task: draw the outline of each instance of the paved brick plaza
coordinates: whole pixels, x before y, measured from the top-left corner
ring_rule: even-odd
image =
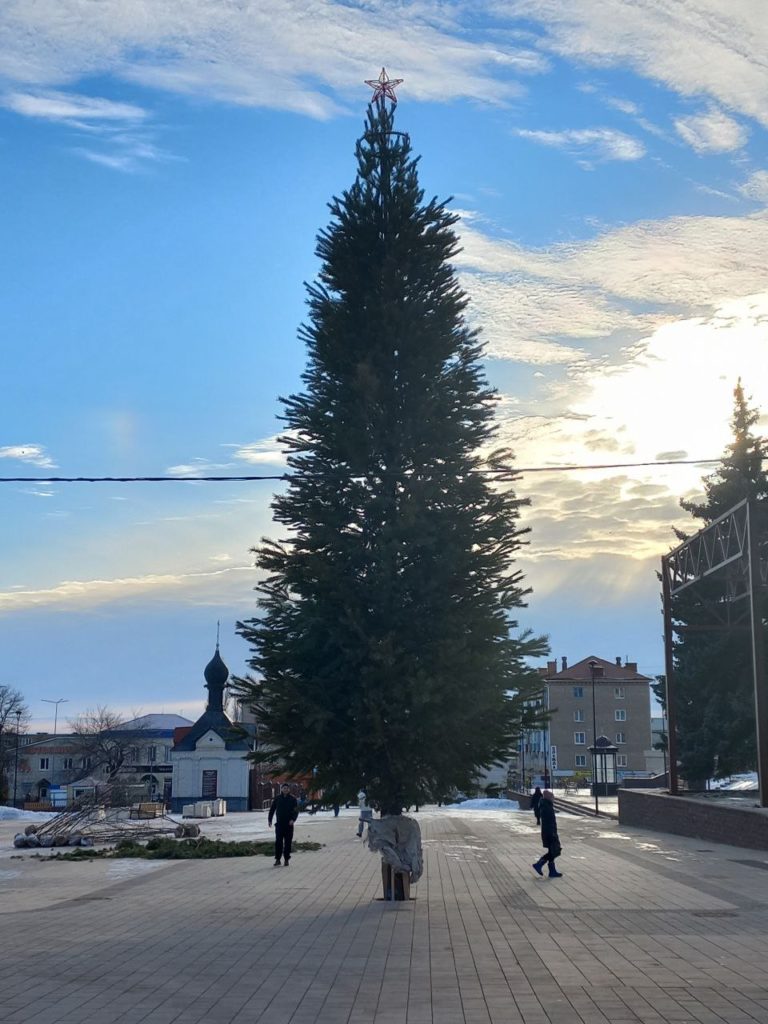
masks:
[[[427,811],[419,815],[425,838],[426,870],[411,904],[379,903],[379,860],[354,840],[354,817],[302,819],[296,838],[316,838],[327,844],[321,852],[298,854],[289,869],[274,869],[267,858],[169,863],[121,861],[68,864],[12,859],[0,858],[0,1021],[42,1024],[172,1024],[252,1024],[520,1024],[663,1024],[768,1024],[768,854],[623,829],[615,823],[560,817],[563,880],[537,879],[529,865],[540,852],[532,818],[519,814]],[[264,826],[263,814],[237,817],[238,832]]]

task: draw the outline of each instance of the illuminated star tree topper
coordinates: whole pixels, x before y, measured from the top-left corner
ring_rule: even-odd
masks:
[[[383,66],[377,80],[365,80],[365,84],[374,90],[371,100],[372,103],[383,103],[385,99],[390,99],[393,105],[397,105],[397,98],[395,92],[395,88],[401,84],[405,80],[401,79],[389,79],[386,70]]]

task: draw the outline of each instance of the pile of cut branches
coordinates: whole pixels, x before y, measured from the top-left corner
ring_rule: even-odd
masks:
[[[113,847],[96,850],[79,847],[67,852],[57,852],[39,859],[74,860],[78,861],[108,858],[181,859],[204,859],[251,856],[274,856],[274,841],[233,841],[211,840],[204,837],[178,840],[160,835],[142,844],[132,839],[122,839]],[[314,842],[297,842],[293,844],[293,851],[315,851],[322,848],[322,844]]]

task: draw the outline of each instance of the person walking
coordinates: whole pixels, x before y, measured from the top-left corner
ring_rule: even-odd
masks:
[[[299,807],[297,799],[290,792],[289,784],[283,783],[280,788],[280,794],[273,799],[268,816],[268,826],[272,826],[273,819],[275,819],[275,858],[274,867],[280,866],[282,856],[285,867],[289,865],[293,835],[294,825],[299,813]]]
[[[536,786],[533,794],[530,799],[530,806],[534,813],[537,824],[540,824],[541,817],[540,812],[540,805],[542,797],[542,792],[540,787]]]
[[[549,877],[554,878],[562,877],[561,873],[557,871],[555,864],[556,858],[561,855],[562,849],[559,839],[553,801],[554,797],[550,790],[546,789],[542,792],[539,808],[541,824],[541,832],[542,844],[548,851],[536,862],[532,866],[539,876],[543,876],[543,866],[547,863]]]
[[[365,824],[371,822],[373,818],[373,809],[367,805],[367,794],[362,788],[358,794],[359,816],[357,835],[358,838],[362,837]]]

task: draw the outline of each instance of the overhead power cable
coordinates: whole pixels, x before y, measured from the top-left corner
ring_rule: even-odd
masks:
[[[76,483],[109,483],[226,482],[291,481],[292,474],[274,475],[192,475],[124,476],[30,477],[24,476],[0,477],[0,483],[33,483],[37,484]],[[475,471],[498,477],[508,475],[519,476],[535,473],[556,473],[595,470],[691,465],[702,466],[719,464],[722,458],[675,460],[659,460],[619,463],[551,465],[523,467],[509,466],[489,467]],[[760,461],[768,461],[768,456],[764,456]]]

